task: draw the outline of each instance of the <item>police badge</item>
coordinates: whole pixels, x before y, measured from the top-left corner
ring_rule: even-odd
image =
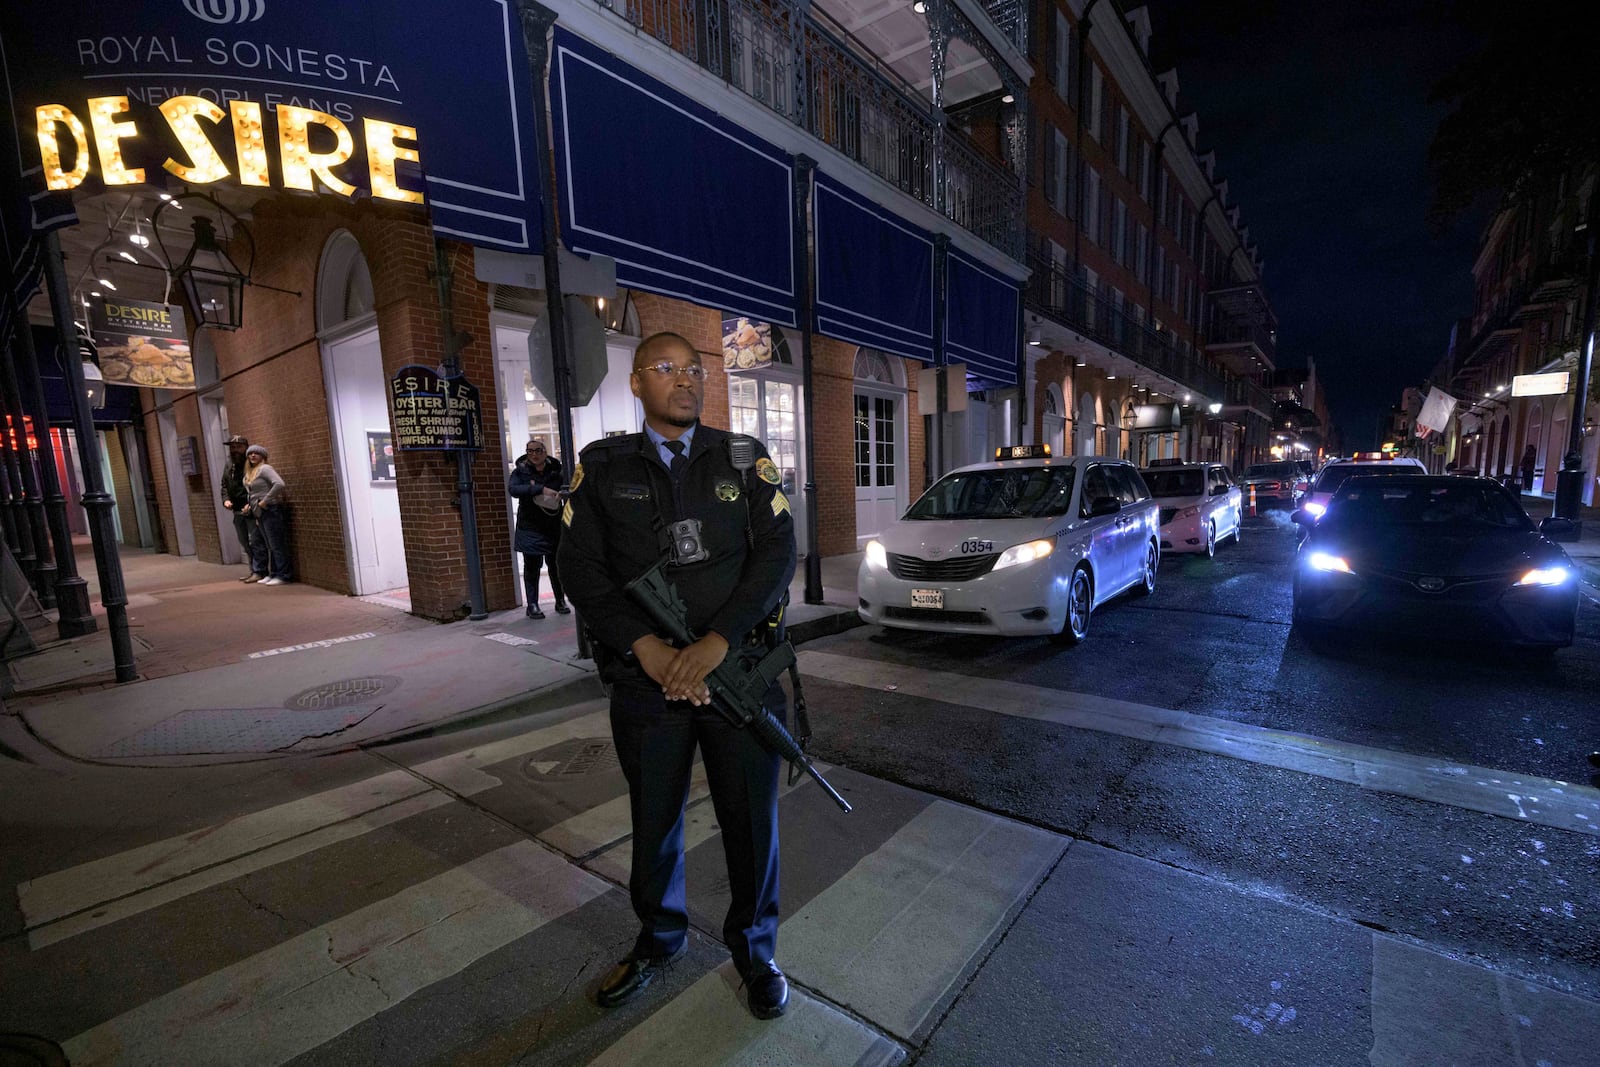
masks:
[[[740,497],[740,488],[731,482],[724,481],[717,484],[715,491],[717,497],[720,501],[732,503]]]

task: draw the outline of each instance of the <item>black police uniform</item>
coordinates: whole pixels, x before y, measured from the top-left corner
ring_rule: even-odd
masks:
[[[605,439],[584,449],[574,476],[558,558],[567,593],[596,638],[600,673],[612,685],[611,722],[619,761],[629,784],[633,833],[630,897],[642,927],[634,952],[641,957],[669,957],[685,944],[688,926],[684,872],[684,812],[696,746],[700,748],[725,851],[732,899],[722,933],[740,972],[774,957],[778,918],[777,792],[781,760],[763,748],[749,730],[732,728],[713,708],[668,700],[631,655],[632,644],[656,628],[622,588],[664,556],[669,543],[664,527],[685,518],[701,519],[705,561],[665,569],[686,607],[692,633],[716,632],[726,639],[732,652],[756,643],[795,572],[796,547],[792,513],[779,485],[780,477],[764,448],[755,443],[756,465],[743,473],[731,464],[729,433],[700,424],[694,430],[685,468],[676,481],[645,433]],[[782,722],[788,709],[780,686],[768,693],[767,708]]]

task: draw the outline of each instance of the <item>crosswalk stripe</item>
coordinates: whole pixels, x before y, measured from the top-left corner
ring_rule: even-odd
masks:
[[[449,800],[443,795],[420,806],[389,808],[431,792],[427,779],[465,796],[502,785],[500,779],[480,769],[572,739],[610,731],[605,712],[593,711],[568,720],[430,761],[411,771],[397,770],[248,814],[225,822],[19,883],[16,891],[27,929],[31,931],[74,915],[75,922],[29,936],[38,948],[216,884],[377,828]]]
[[[684,833],[684,847],[687,852],[719,835],[720,831],[713,803],[696,803],[697,799],[709,796],[709,788],[691,792],[690,803],[685,812]],[[630,837],[605,850],[586,862],[585,866],[593,872],[626,885],[631,871],[632,842]],[[786,772],[780,782],[778,795],[779,799],[810,781],[803,777],[793,786],[789,785]],[[703,764],[696,764],[696,781],[704,785]],[[817,770],[825,777],[832,771],[831,766],[817,763]],[[628,819],[627,796],[620,798],[623,804],[623,817]],[[631,825],[625,830],[631,833]]]
[[[357,836],[452,802],[447,795],[431,790],[348,820],[307,833],[277,845],[217,864],[176,879],[29,930],[29,948],[37,950],[97,928],[131,917],[188,895]]]
[[[849,1016],[793,987],[787,1012],[780,1023],[754,1020],[743,1005],[739,978],[730,961],[690,986],[591,1061],[590,1067],[628,1067],[646,1062],[654,1067],[708,1067],[759,1064],[808,1065],[851,1065],[858,1067],[886,1067],[904,1060],[904,1049]]]
[[[138,892],[229,860],[365,814],[427,791],[429,786],[403,771],[390,771],[349,785],[244,815],[232,820],[19,883],[16,892],[28,928]]]
[[[581,860],[629,836],[632,832],[630,798],[626,790],[621,795],[578,814],[539,833],[539,839],[575,859]],[[692,805],[709,793],[704,764],[697,761],[691,774],[687,803]]]
[[[69,1040],[63,1047],[73,1064],[279,1064],[308,1051],[432,984],[459,972],[477,960],[596,898],[609,886],[535,843],[518,841],[143,1004]]]
[[[807,650],[799,655],[801,669],[806,675],[876,690],[892,688],[899,694],[1216,754],[1354,784],[1359,787],[1600,837],[1600,790],[1582,785],[1267,728],[1109,698]]]
[[[909,1041],[1006,917],[1066,849],[1066,840],[1054,834],[944,801],[935,801],[779,927],[782,965],[803,984],[820,990],[894,1035]]]

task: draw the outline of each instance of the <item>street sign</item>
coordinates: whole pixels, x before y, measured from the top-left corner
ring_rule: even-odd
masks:
[[[1541,374],[1517,375],[1512,378],[1512,397],[1550,395],[1558,395],[1567,392],[1569,387],[1569,372],[1553,372]]]
[[[482,448],[481,406],[479,389],[462,376],[444,377],[431,368],[414,365],[400,368],[391,382],[391,409],[394,427],[394,448],[400,451],[433,450],[478,450]]]

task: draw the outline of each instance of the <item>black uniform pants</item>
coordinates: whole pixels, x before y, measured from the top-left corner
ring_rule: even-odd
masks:
[[[777,825],[777,797],[781,759],[763,748],[749,730],[733,727],[714,709],[666,699],[658,687],[624,682],[613,687],[610,715],[619,761],[629,785],[633,831],[632,867],[629,884],[632,905],[642,924],[635,951],[640,956],[668,956],[686,942],[687,928],[683,818],[696,747],[700,748],[725,854],[731,899],[723,927],[724,939],[740,972],[774,957],[779,916],[779,859]],[[766,707],[780,721],[787,716],[786,696],[780,686],[768,692]]]

